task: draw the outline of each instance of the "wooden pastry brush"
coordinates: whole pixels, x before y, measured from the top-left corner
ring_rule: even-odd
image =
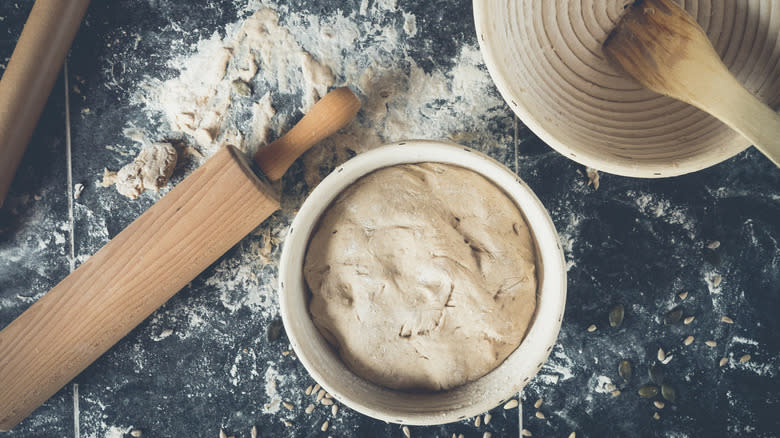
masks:
[[[780,116],[750,93],[736,80],[723,63],[704,32],[688,13],[671,0],[638,0],[633,3],[603,44],[605,55],[647,88],[690,104],[714,116],[751,141],[764,154],[780,167]]]

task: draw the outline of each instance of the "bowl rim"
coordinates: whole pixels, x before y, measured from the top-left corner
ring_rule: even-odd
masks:
[[[702,170],[722,162],[738,154],[751,146],[750,141],[740,137],[728,146],[710,150],[706,153],[664,163],[651,164],[628,159],[620,159],[616,157],[604,158],[592,152],[574,149],[559,139],[557,135],[547,130],[539,119],[534,116],[524,96],[514,94],[506,73],[500,62],[499,49],[486,38],[486,30],[490,29],[490,7],[486,0],[473,0],[473,13],[478,43],[486,66],[492,79],[506,103],[526,126],[543,141],[558,152],[570,159],[583,165],[605,172],[621,176],[645,178],[664,178],[678,176]]]
[[[533,192],[520,178],[499,162],[473,149],[453,143],[433,140],[408,140],[385,145],[357,155],[334,170],[309,194],[293,220],[284,242],[279,269],[279,290],[280,312],[289,341],[298,359],[314,380],[336,399],[352,409],[374,418],[394,423],[416,425],[432,425],[448,423],[481,414],[515,396],[539,371],[552,350],[559,332],[566,302],[566,265],[560,240],[548,212]],[[311,320],[304,295],[303,262],[311,234],[322,213],[341,192],[359,178],[375,170],[395,165],[421,162],[437,162],[456,165],[480,173],[500,188],[518,205],[526,219],[537,249],[537,274],[539,281],[536,312],[523,341],[498,367],[479,379],[449,390],[428,394],[414,394],[382,387],[352,374],[328,345],[328,351],[309,351],[301,345],[311,341],[321,346],[324,341]],[[391,398],[407,397],[411,402],[434,403],[437,397],[442,398],[453,392],[478,391],[481,381],[492,382],[493,391],[490,396],[452,409],[439,409],[422,411],[390,408],[356,398],[349,391],[367,391]],[[330,382],[323,364],[335,358],[353,379],[348,390],[337,387]],[[304,336],[304,326],[310,333],[313,326],[319,340]],[[307,318],[301,318],[301,306]]]

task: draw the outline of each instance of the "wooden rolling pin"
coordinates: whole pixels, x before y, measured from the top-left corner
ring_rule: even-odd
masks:
[[[0,432],[9,430],[78,374],[280,207],[277,194],[253,172],[247,159],[235,148],[229,146],[222,149],[46,294],[0,332]],[[284,136],[258,151],[254,159],[265,174],[273,180],[280,178],[298,156],[314,144],[335,132],[354,117],[361,105],[349,88],[338,88],[322,98],[303,119]]]
[[[0,158],[0,206],[1,208],[9,187],[59,72],[89,3],[89,0],[36,0],[5,71],[0,80]]]
[[[780,116],[773,110],[745,89],[729,71],[718,55],[705,33],[692,16],[671,0],[637,0],[630,7],[603,44],[605,55],[644,86],[656,92],[688,103],[712,115],[745,137],[776,165],[780,167]]]

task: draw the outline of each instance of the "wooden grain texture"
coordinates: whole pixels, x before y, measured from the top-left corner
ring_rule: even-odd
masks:
[[[9,430],[74,377],[257,226],[279,206],[277,194],[251,171],[246,160],[236,148],[228,146],[222,149],[9,325],[0,332],[0,430]]]
[[[36,0],[8,65],[0,80],[0,207],[2,205],[6,194],[61,67],[89,3],[89,0]]]
[[[733,76],[721,60],[705,33],[688,13],[670,0],[646,0],[633,5],[610,34],[604,44],[605,53],[625,71],[646,87],[658,93],[683,101],[711,114],[748,139],[778,166],[780,166],[780,116],[745,89]]]

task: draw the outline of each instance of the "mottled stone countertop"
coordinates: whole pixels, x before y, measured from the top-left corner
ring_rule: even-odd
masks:
[[[171,59],[187,59],[203,48],[199,41],[224,37],[231,27],[263,6],[273,8],[301,46],[359,94],[365,109],[338,140],[365,147],[406,138],[445,138],[479,149],[516,171],[537,194],[550,213],[562,239],[568,266],[568,299],[560,337],[546,365],[523,391],[521,409],[493,409],[490,423],[476,426],[474,418],[438,427],[409,427],[411,436],[517,437],[523,428],[540,437],[670,436],[778,436],[780,432],[780,319],[780,171],[752,148],[710,169],[671,179],[641,180],[602,174],[598,191],[588,184],[584,168],[547,147],[516,118],[490,81],[476,42],[470,1],[304,0],[255,2],[247,0],[124,0],[92,3],[0,213],[0,328],[4,327],[163,195],[149,192],[132,201],[99,184],[104,167],[115,170],[133,158],[144,141],[191,140],[171,132],[164,117],[138,98],[139,90],[157,93],[161,83],[182,73]],[[333,142],[317,147],[295,165],[281,182],[282,208],[7,435],[11,437],[123,437],[138,429],[147,437],[218,437],[220,430],[244,438],[255,424],[261,436],[404,436],[402,427],[374,420],[342,406],[334,416],[327,405],[305,414],[310,398],[303,391],[313,382],[278,329],[277,271],[281,239],[305,196],[321,177],[361,148],[338,148]],[[4,69],[33,0],[10,0],[0,3],[0,72]],[[676,389],[676,401],[659,408],[637,394],[661,348],[672,358],[663,368],[665,381]],[[270,135],[273,139],[300,118],[300,89],[284,93],[257,81],[254,98],[270,91],[276,112]],[[613,329],[607,320],[610,309],[620,303],[626,308],[623,325]],[[186,156],[174,173],[172,183],[180,182],[198,163]],[[664,315],[678,306],[691,323],[664,324]],[[68,172],[84,190],[69,209]],[[634,374],[626,383],[618,375],[618,362],[629,359]],[[374,82],[359,84],[360,72],[372,67]]]

